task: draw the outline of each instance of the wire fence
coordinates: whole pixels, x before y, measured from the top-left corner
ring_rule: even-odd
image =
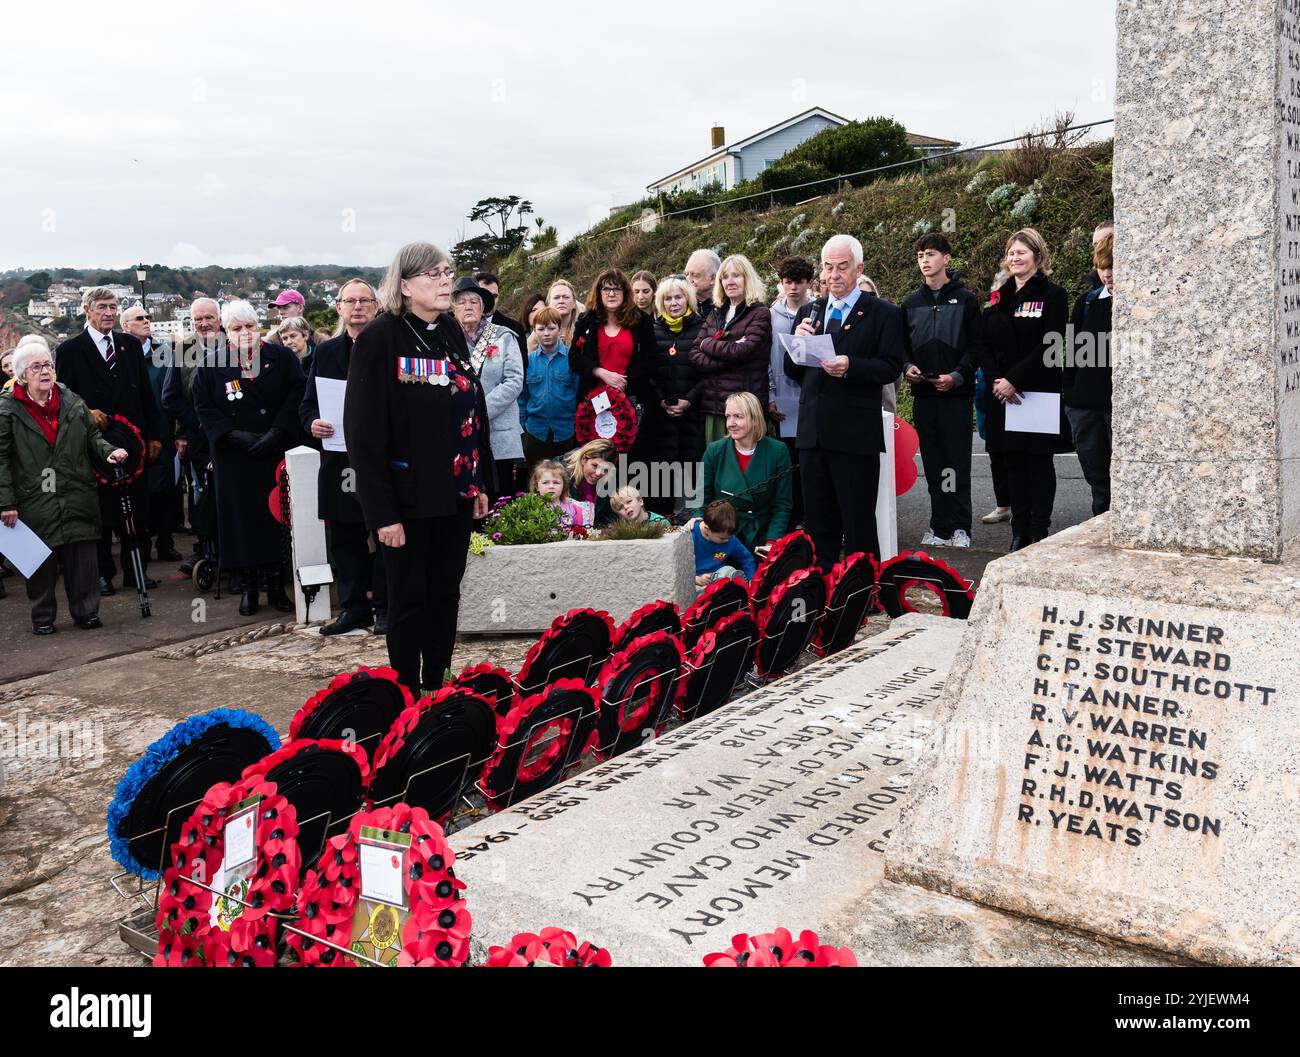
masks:
[[[1029,142],[1036,139],[1055,137],[1066,133],[1089,130],[1113,123],[1114,117],[1036,133],[1022,134],[1014,137],[852,172],[834,175],[807,182],[670,211],[658,211],[654,213],[656,222],[707,210],[716,210],[720,207],[757,199],[769,199],[774,207],[777,194],[785,195],[790,192],[892,171],[899,171],[917,165],[924,174],[926,164],[937,165],[960,156],[1004,146]],[[643,217],[624,225],[580,234],[570,241],[578,242],[643,227],[645,221]],[[560,252],[559,247],[529,257],[530,262],[542,259]]]

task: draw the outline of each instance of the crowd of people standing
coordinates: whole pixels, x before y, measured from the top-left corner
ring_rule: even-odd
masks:
[[[1071,311],[1068,292],[1051,281],[1051,254],[1038,231],[1021,229],[1007,240],[1003,273],[985,299],[951,272],[952,247],[940,232],[915,242],[919,286],[897,306],[880,297],[863,271],[863,246],[847,233],[828,239],[817,263],[794,255],[778,263],[776,299],[748,257],[697,249],[672,276],[604,269],[583,295],[564,279],[522,300],[519,320],[504,314],[496,275],[457,276],[448,255],[428,242],[402,247],[378,288],[358,277],[339,288],[335,334],[318,334],[305,320],[299,293],[285,291],[279,327],[265,338],[251,304],[199,298],[191,307],[194,333],[165,359],[152,355],[149,318],[139,306],[121,314],[111,289],[85,292],[86,329],[51,352],[41,339],[25,341],[12,355],[13,380],[0,400],[0,519],[31,523],[56,552],[28,586],[37,633],[53,630],[53,569],[62,564],[77,625],[95,627],[98,596],[113,592],[118,560],[131,579],[122,547],[176,561],[173,531],[206,497],[221,565],[235,573],[242,613],[257,612],[261,590],[275,608],[290,609],[283,532],[267,503],[285,450],[303,441],[323,448],[317,496],[341,611],[323,635],[370,627],[387,634],[391,661],[411,686],[438,686],[450,664],[458,590],[471,530],[493,499],[532,487],[565,504],[565,524],[594,526],[623,515],[725,526],[754,555],[798,525],[808,530],[824,570],[845,553],[878,551],[875,509],[885,410],[893,411],[897,382],[908,381],[932,506],[923,546],[970,547],[972,411],[990,459],[998,505],[983,521],[1011,520],[1011,549],[1029,546],[1050,531],[1055,485],[1053,455],[1076,447],[1099,514],[1109,506],[1109,363],[1053,363],[1045,352],[1069,322],[1096,340],[1109,335],[1113,225],[1102,225],[1094,239],[1096,270]],[[636,442],[621,458],[608,441],[577,442],[574,414],[599,386],[621,390],[636,413]],[[1054,395],[1061,412],[1055,432],[1024,432],[1007,415],[1026,393]],[[782,338],[830,335],[830,351],[814,366],[792,359]],[[322,417],[318,379],[347,383],[342,423]],[[82,484],[36,502],[31,489],[50,465]],[[631,467],[657,467],[641,479],[670,483],[641,496],[625,476]],[[108,472],[114,462],[130,462],[133,447],[142,471],[125,484]],[[133,501],[135,534],[125,533],[118,511],[123,488]],[[347,451],[324,444],[342,427]],[[50,512],[66,501],[77,516]]]

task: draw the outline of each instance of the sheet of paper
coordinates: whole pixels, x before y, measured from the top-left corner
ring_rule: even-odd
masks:
[[[1046,434],[1057,434],[1060,430],[1060,393],[1026,392],[1020,394],[1021,404],[1006,403],[1005,408],[1006,415],[1005,424],[1006,431],[1011,432]]]
[[[24,578],[31,578],[52,552],[49,547],[27,526],[19,519],[11,529],[0,523],[0,554],[3,554]]]
[[[790,395],[778,395],[775,401],[778,412],[785,416],[778,424],[780,438],[795,437],[797,430],[797,418],[799,402],[799,396],[797,392]]]
[[[343,425],[343,413],[346,388],[346,380],[318,377],[316,381],[319,412],[319,417],[333,426],[334,432],[332,436],[322,440],[322,448],[327,451],[346,452],[346,446]]]
[[[363,898],[403,908],[407,907],[407,899],[403,883],[403,869],[405,849],[401,844],[367,840],[363,838],[358,844],[360,879],[360,891]]]
[[[832,335],[824,334],[809,336],[789,334],[780,334],[780,341],[796,365],[815,367],[836,357]]]

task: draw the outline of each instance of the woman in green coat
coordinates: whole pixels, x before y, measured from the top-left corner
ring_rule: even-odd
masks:
[[[101,534],[101,519],[94,463],[120,463],[128,454],[105,441],[81,398],[54,380],[53,357],[45,344],[24,345],[16,351],[13,362],[15,385],[0,396],[0,522],[11,529],[20,518],[53,552],[27,582],[34,634],[53,634],[56,614],[55,587],[59,566],[62,562],[69,608],[77,626],[84,629],[100,628],[97,543]]]
[[[779,441],[767,437],[763,408],[756,397],[747,390],[730,395],[725,402],[725,423],[728,436],[715,441],[706,448],[703,458],[703,484],[701,510],[715,499],[726,499],[736,508],[738,515],[738,537],[752,553],[789,533],[792,504],[792,464],[787,448]]]

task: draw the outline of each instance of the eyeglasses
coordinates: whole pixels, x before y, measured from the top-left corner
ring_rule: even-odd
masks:
[[[39,363],[28,364],[25,371],[29,372],[42,373],[48,370],[53,372],[54,366],[52,362],[47,361]]]
[[[412,278],[424,277],[428,277],[437,281],[454,277],[455,273],[454,269],[447,267],[435,270],[418,273]]]
[[[377,304],[377,300],[373,298],[347,298],[339,301],[338,304],[346,308],[350,308],[358,306],[372,305]]]

